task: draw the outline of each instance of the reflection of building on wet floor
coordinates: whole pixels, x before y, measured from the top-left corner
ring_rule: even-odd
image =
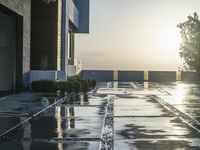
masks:
[[[75,119],[71,117],[75,116],[74,115],[74,107],[68,107],[56,106],[55,111],[55,115],[57,123],[57,129],[58,137],[56,138],[63,139],[63,129],[68,129],[75,128]],[[60,150],[64,150],[63,145],[61,142],[58,142],[58,149]],[[63,118],[66,118],[64,122],[63,119]]]
[[[135,149],[142,150],[168,150],[181,149],[196,150],[200,149],[200,136],[199,132],[181,120],[180,116],[177,116],[168,110],[157,101],[156,97],[161,98],[178,109],[194,118],[198,121],[199,117],[200,104],[199,100],[200,94],[200,86],[196,84],[184,84],[179,82],[167,84],[152,83],[148,83],[148,88],[145,89],[145,85],[141,83],[131,82],[111,82],[107,83],[102,83],[98,85],[99,87],[94,95],[89,95],[87,102],[81,102],[82,97],[78,100],[73,98],[57,105],[45,113],[26,123],[26,125],[9,135],[13,138],[12,140],[0,141],[0,149],[4,150],[13,150],[12,146],[17,143],[12,141],[15,139],[19,143],[15,150],[40,150],[47,149],[58,150],[73,149],[98,150],[101,142],[102,129],[107,105],[107,101],[110,96],[114,94],[114,125],[112,126],[114,133],[113,141],[115,150],[120,150],[124,149],[129,150]],[[0,130],[1,132],[9,129],[13,123],[19,123],[26,119],[28,110],[27,107],[31,106],[32,110],[35,106],[35,113],[43,108],[41,105],[41,98],[46,96],[44,95],[35,95],[36,99],[25,94],[20,96],[16,96],[14,101],[10,101],[10,104],[14,103],[13,109],[7,109],[8,101],[0,101],[1,110],[7,111],[7,113],[0,112]],[[47,97],[50,103],[55,100],[53,98]],[[16,101],[18,100],[22,104],[17,107]],[[31,101],[24,102],[29,99]],[[16,115],[17,109],[18,111],[18,115]],[[27,112],[22,114],[19,112]]]
[[[30,122],[28,121],[26,124],[26,126],[23,131],[23,138],[31,139],[32,135],[31,136],[32,131]],[[23,149],[26,150],[30,150],[31,148],[31,142],[25,142],[21,145],[23,145]],[[25,118],[21,117],[20,120],[21,118],[21,122],[27,118]]]
[[[74,117],[75,117],[74,107],[72,106],[56,106],[55,111],[55,116],[57,119],[57,121],[58,125],[56,126],[63,128],[72,129],[70,128],[75,128],[75,121]],[[61,122],[62,118],[66,118],[66,119],[61,125]]]

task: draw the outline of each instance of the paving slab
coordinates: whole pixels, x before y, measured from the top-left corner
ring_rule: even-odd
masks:
[[[200,111],[200,85],[198,84],[188,84],[182,83],[180,82],[170,87],[166,86],[163,86],[163,90],[164,89],[170,93],[171,95],[166,96],[162,95],[159,95],[159,97],[168,103],[173,106],[180,111],[193,118],[199,121]]]
[[[114,104],[115,105],[114,110],[114,115],[117,116],[122,116],[120,117],[127,116],[162,116],[171,116],[172,114],[164,109],[162,109],[162,106],[156,102],[157,101],[151,99],[150,97],[142,96],[137,96],[139,97],[129,98],[124,99],[126,98],[120,99],[122,98],[116,98]]]
[[[193,131],[188,125],[183,123],[179,118],[175,117],[135,117],[129,118],[131,117],[125,118],[127,117],[121,118],[115,117],[114,122],[115,120],[115,140],[130,139],[147,139],[151,138],[151,139],[155,138],[159,138],[170,139],[170,137],[176,137],[176,139],[185,137],[186,138],[197,138],[199,137],[199,133],[194,130]]]
[[[129,98],[116,98],[114,108],[115,112],[114,125],[114,149],[116,150],[120,149],[133,150],[159,150],[166,149],[164,150],[185,149],[189,149],[187,150],[194,149],[200,149],[200,134],[195,130],[182,121],[184,120],[179,118],[169,111],[165,109],[162,105],[145,95],[150,92],[145,93],[147,91],[141,90],[140,92],[140,97],[137,97],[139,95],[133,95],[136,97]],[[141,93],[144,92],[145,94]]]
[[[55,117],[57,118],[49,117],[41,117],[36,120],[32,121],[30,124],[30,126],[25,128],[24,131],[29,131],[31,136],[26,138],[42,139],[46,139],[65,138],[100,138],[101,135],[103,118],[101,117],[85,117],[65,118],[61,118]],[[28,130],[25,129],[28,128]]]
[[[165,140],[161,139],[147,139],[129,140],[127,139],[123,140],[119,140],[115,141],[114,148],[116,150],[152,150],[199,150],[200,144],[200,140],[195,138],[193,139],[185,139],[173,140],[169,139]]]
[[[61,143],[53,142],[9,142],[3,141],[5,142],[0,142],[0,149],[3,150],[98,150],[99,144],[101,142],[95,141],[74,141]]]
[[[34,93],[26,92],[24,93],[23,93],[12,95],[6,97],[0,101],[0,113],[3,112],[15,112],[17,111],[21,113],[28,113],[32,114],[37,112],[42,109],[55,102],[56,98],[56,95],[51,94],[51,95],[39,93]]]

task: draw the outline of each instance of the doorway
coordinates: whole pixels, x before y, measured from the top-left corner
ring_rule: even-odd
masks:
[[[14,91],[12,92],[18,91],[21,89],[22,81],[22,59],[23,53],[22,55],[23,49],[23,17],[20,16],[16,14],[16,13],[1,5],[0,6],[0,70],[0,91]]]

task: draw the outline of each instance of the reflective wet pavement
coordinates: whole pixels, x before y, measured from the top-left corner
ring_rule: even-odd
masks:
[[[67,149],[71,150],[78,149],[94,150],[99,148],[100,142],[104,116],[105,112],[105,105],[107,104],[106,95],[94,96],[89,96],[89,100],[83,97],[79,99],[75,96],[73,96],[69,99],[61,103],[59,103],[54,107],[50,108],[50,110],[45,113],[38,116],[28,121],[24,124],[18,128],[10,132],[4,136],[0,142],[0,150],[34,150],[38,149],[57,150],[63,150]],[[29,116],[44,108],[39,100],[45,96],[48,100],[50,106],[51,102],[50,98],[56,100],[54,96],[48,97],[46,95],[42,95],[38,94],[26,97],[26,92],[22,95],[27,99],[23,100],[16,101],[17,105],[13,104],[13,106],[8,109],[6,105],[8,105],[10,101],[2,101],[2,113],[0,118],[1,119],[0,129],[1,133],[26,119]],[[19,110],[19,115],[13,117],[13,114],[17,114],[17,110]],[[24,103],[30,106],[25,108]],[[29,114],[26,110],[30,109]],[[11,117],[9,115],[12,113]]]
[[[114,135],[113,137],[114,149],[119,150],[196,150],[200,149],[200,133],[191,127],[180,118],[156,101],[151,95],[155,95],[163,99],[174,106],[178,109],[192,116],[198,120],[200,116],[199,114],[200,106],[199,99],[200,95],[199,86],[192,84],[173,83],[169,84],[147,83],[136,83],[128,82],[124,83],[111,82],[99,84],[99,89],[92,95],[90,94],[88,98],[77,99],[77,97],[73,97],[61,103],[57,104],[48,111],[28,121],[18,128],[7,134],[0,142],[0,150],[98,150],[101,143],[102,130],[107,103],[109,96],[114,96],[114,123],[113,127]],[[49,105],[57,101],[56,95],[46,95],[35,93],[24,93],[0,100],[0,133],[4,132],[10,128],[26,119]]]
[[[152,84],[150,82],[148,89],[147,87],[143,88],[141,85],[137,90],[132,91],[133,95],[125,97],[115,97],[115,105],[114,110],[115,114],[114,123],[114,133],[115,131],[114,140],[114,149],[120,150],[123,149],[131,150],[135,149],[144,150],[158,150],[162,149],[166,150],[183,149],[200,149],[200,135],[197,131],[190,127],[179,118],[172,113],[168,110],[167,110],[153,98],[149,95],[156,95],[165,97],[170,94],[162,89],[164,85]],[[174,86],[174,85],[166,85],[164,87]]]
[[[27,93],[16,94],[14,95],[3,97],[0,100],[0,123],[1,121],[0,128],[0,134],[1,134],[10,128],[20,123],[39,111],[45,108],[49,105],[55,102],[57,96],[52,94],[48,95],[49,94],[31,93],[27,92]]]
[[[160,95],[159,97],[166,101],[167,102],[172,105],[179,110],[190,116],[198,121],[200,121],[200,85],[196,84],[189,84],[180,83],[176,84],[172,84],[171,86],[167,87],[168,86],[162,87],[169,92],[169,95]]]

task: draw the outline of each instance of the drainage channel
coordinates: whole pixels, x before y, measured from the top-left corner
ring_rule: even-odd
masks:
[[[190,126],[200,133],[200,123],[196,120],[190,116],[184,113],[176,108],[172,105],[162,99],[155,95],[151,95],[150,97],[154,99],[162,105],[167,109],[173,113],[177,116],[181,118],[183,120]]]
[[[112,150],[113,148],[114,130],[113,118],[114,114],[114,96],[110,96],[112,97],[108,98],[108,102],[105,115],[104,117],[103,128],[102,127],[101,141],[100,145],[99,150]]]

